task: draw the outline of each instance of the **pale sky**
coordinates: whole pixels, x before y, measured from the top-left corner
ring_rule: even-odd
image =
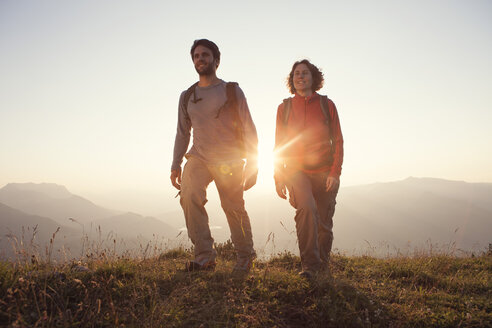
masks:
[[[432,177],[473,182],[492,182],[492,113],[492,1],[486,1],[306,1],[198,1],[72,1],[0,0],[0,187],[11,182],[51,182],[67,186],[73,193],[106,195],[129,192],[162,194],[164,199],[174,192],[169,177],[176,126],[178,98],[181,92],[198,79],[188,52],[194,39],[207,38],[217,43],[222,53],[218,76],[224,80],[238,82],[246,95],[259,135],[261,163],[258,190],[273,189],[271,155],[277,106],[289,95],[284,81],[294,61],[307,57],[325,73],[325,85],[320,93],[328,95],[337,105],[345,141],[345,157],[342,174],[342,186],[398,180],[409,176]]]

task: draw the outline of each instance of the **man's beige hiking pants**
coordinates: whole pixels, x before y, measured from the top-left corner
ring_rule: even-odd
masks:
[[[202,265],[210,261],[215,261],[216,253],[213,247],[213,240],[209,226],[209,218],[204,206],[207,202],[206,193],[207,186],[214,180],[220,197],[221,205],[226,215],[231,233],[231,238],[237,253],[238,260],[252,258],[255,254],[253,244],[250,220],[244,206],[242,179],[244,162],[240,161],[229,165],[208,165],[195,157],[190,157],[184,167],[182,178],[180,202],[184,212],[189,237],[194,245],[195,261]]]
[[[308,174],[301,171],[296,171],[289,174],[286,183],[289,193],[289,202],[296,210],[295,220],[301,260],[303,270],[316,271],[327,268],[333,241],[333,216],[335,211],[336,199],[339,186],[335,186],[335,188],[326,193],[326,185],[327,173]]]

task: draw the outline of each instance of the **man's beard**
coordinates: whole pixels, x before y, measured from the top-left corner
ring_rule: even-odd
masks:
[[[195,68],[197,72],[200,76],[205,76],[212,75],[214,72],[214,62],[213,62],[208,65],[209,66],[204,67],[200,72],[196,65]],[[199,64],[201,64],[200,62]]]

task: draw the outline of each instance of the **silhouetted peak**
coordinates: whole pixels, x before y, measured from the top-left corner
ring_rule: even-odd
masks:
[[[36,192],[41,193],[52,198],[56,198],[60,199],[69,198],[73,196],[67,189],[65,186],[60,185],[52,183],[9,183],[0,190],[4,192]]]

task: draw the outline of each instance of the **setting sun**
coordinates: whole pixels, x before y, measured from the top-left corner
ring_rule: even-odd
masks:
[[[269,143],[261,143],[260,141],[258,152],[258,163],[259,175],[257,185],[263,188],[264,187],[272,183],[273,183],[273,159],[274,161],[273,145]]]

